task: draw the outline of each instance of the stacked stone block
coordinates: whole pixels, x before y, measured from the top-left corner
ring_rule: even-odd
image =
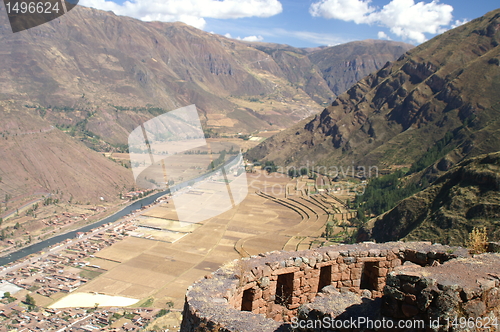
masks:
[[[342,293],[353,292],[371,298],[377,298],[382,296],[386,285],[387,275],[407,261],[423,266],[440,264],[452,258],[469,256],[467,250],[462,248],[453,248],[424,242],[412,243],[393,242],[384,244],[366,243],[351,245],[342,245],[295,252],[272,252],[249,258],[232,262],[190,287],[187,293],[182,327],[181,331],[275,331],[279,328],[285,329],[301,305],[313,301],[322,286],[333,286]]]
[[[428,329],[436,331],[446,331],[450,330],[465,331],[480,331],[485,330],[496,331],[500,330],[500,254],[483,254],[465,261],[450,261],[444,264],[431,267],[422,268],[415,266],[402,267],[390,273],[387,278],[387,286],[384,291],[385,295],[381,313],[386,316],[398,319],[422,320],[429,324]]]

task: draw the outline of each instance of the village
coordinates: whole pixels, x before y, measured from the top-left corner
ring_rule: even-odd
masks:
[[[47,301],[53,302],[69,293],[73,292],[103,271],[99,266],[90,264],[89,259],[93,258],[95,253],[121,240],[137,228],[133,223],[135,219],[129,217],[115,223],[103,225],[86,233],[79,232],[74,240],[69,239],[48,249],[46,253],[42,252],[27,258],[28,264],[16,264],[22,267],[11,269],[18,261],[3,268],[3,271],[10,269],[3,277],[0,283],[0,331],[71,331],[137,331],[142,329],[155,319],[168,313],[167,309],[139,308],[99,308],[97,303],[93,308],[55,308],[47,307]]]
[[[157,317],[166,312],[165,310],[147,308],[131,309],[111,308],[94,310],[94,309],[75,308],[59,309],[44,309],[40,308],[30,311],[26,308],[17,304],[9,306],[4,306],[1,310],[0,316],[3,318],[0,328],[0,332],[16,330],[20,332],[37,331],[83,331],[87,332],[96,331],[138,331],[146,326]]]

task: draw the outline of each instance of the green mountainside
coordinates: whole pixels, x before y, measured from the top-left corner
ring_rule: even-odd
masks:
[[[500,150],[500,65],[500,10],[495,10],[458,28],[448,31],[413,49],[397,61],[387,64],[380,70],[366,77],[340,96],[321,113],[313,116],[274,136],[248,152],[247,157],[251,160],[269,160],[280,166],[313,164],[331,166],[351,165],[376,166],[384,168],[396,165],[414,165],[413,172],[439,173],[445,171],[464,158]]]
[[[371,239],[381,242],[404,240],[423,240],[456,245],[464,245],[473,227],[482,228],[486,226],[490,240],[500,241],[500,152],[498,152],[465,160],[440,177],[428,188],[402,201],[393,209],[369,221],[358,234],[358,241]]]

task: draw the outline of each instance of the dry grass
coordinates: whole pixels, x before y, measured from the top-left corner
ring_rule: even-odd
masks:
[[[467,247],[471,253],[479,254],[483,253],[487,251],[488,241],[487,231],[486,227],[480,228],[473,227],[475,228],[472,231],[469,235],[469,239],[467,243]]]

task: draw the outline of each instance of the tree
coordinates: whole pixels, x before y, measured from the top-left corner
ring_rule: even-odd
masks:
[[[3,296],[3,299],[6,299],[8,303],[14,302],[17,299],[13,297],[10,292],[5,292]]]
[[[363,224],[367,222],[368,220],[366,216],[365,211],[363,208],[359,207],[357,210],[357,219]]]
[[[263,170],[264,169],[269,174],[277,171],[277,167],[278,168],[273,161],[265,161]]]
[[[156,317],[161,317],[167,314],[168,312],[169,314],[169,311],[163,308],[164,309],[162,309],[157,313]]]
[[[329,222],[326,226],[323,235],[327,240],[333,237],[334,230],[334,226],[333,224]]]
[[[295,168],[290,168],[288,171],[288,173],[289,177],[294,178],[298,177],[299,173],[298,172]]]
[[[28,294],[27,294],[24,302],[28,305],[29,309],[32,310],[36,305],[35,299],[31,296]]]

